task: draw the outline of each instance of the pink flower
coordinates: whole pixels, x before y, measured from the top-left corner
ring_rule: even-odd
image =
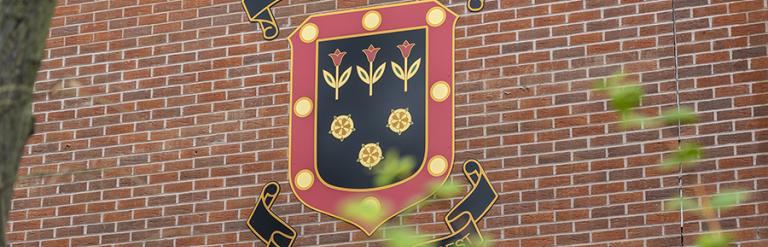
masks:
[[[336,49],[334,53],[329,54],[329,55],[333,61],[333,62],[336,67],[340,66],[341,63],[344,57],[347,53],[346,52],[342,52],[338,49]]]
[[[404,58],[408,58],[410,55],[412,49],[415,45],[415,43],[409,43],[406,39],[401,45],[397,45],[397,47],[400,51],[402,55]]]
[[[363,52],[366,56],[369,63],[372,63],[375,59],[380,49],[381,48],[377,48],[372,45],[368,45],[370,46],[366,49],[362,50]]]

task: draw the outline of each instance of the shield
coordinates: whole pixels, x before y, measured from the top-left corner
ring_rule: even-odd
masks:
[[[289,151],[289,178],[293,192],[302,203],[315,210],[350,223],[370,235],[386,221],[430,196],[435,186],[443,184],[451,172],[453,161],[454,129],[453,125],[454,105],[454,31],[457,15],[436,1],[420,1],[309,16],[289,37],[291,48],[291,105]],[[359,216],[348,210],[357,206],[372,210],[367,216]]]

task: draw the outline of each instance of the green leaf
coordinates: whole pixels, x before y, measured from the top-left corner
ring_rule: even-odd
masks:
[[[631,111],[625,111],[623,112],[619,112],[620,126],[625,129],[633,129],[642,128],[646,123],[651,121],[650,118],[645,117],[642,115],[635,113]]]
[[[386,232],[388,236],[385,245],[388,247],[403,247],[422,246],[427,247],[427,245],[419,245],[429,240],[430,238],[426,236],[418,234],[414,229],[407,229],[397,228],[395,229],[391,229]]]
[[[684,210],[689,210],[698,209],[698,202],[693,199],[679,197],[677,198],[671,199],[665,202],[665,209],[668,211],[677,211],[681,209]]]
[[[640,85],[634,84],[629,85],[625,85],[617,86],[609,88],[609,93],[611,97],[611,106],[615,109],[621,111],[628,111],[635,107],[639,106],[641,98],[644,94],[643,90]]]
[[[692,123],[697,121],[697,114],[689,108],[685,107],[681,107],[680,109],[671,109],[666,111],[662,114],[662,118],[666,123],[671,125]]]
[[[620,119],[620,126],[625,129],[634,129],[651,128],[660,127],[661,123],[658,118],[654,118],[643,116],[645,115],[638,114],[632,111],[619,111]]]
[[[342,203],[342,209],[341,211],[344,216],[372,224],[376,222],[383,217],[383,213],[382,206],[368,200],[364,200],[356,201],[353,200]]]
[[[375,172],[374,179],[374,183],[378,186],[383,186],[407,177],[411,175],[414,167],[416,166],[416,162],[413,157],[409,156],[400,157],[399,152],[395,149],[389,149],[385,152],[383,162],[373,170]]]
[[[730,239],[729,237],[721,233],[709,233],[698,238],[696,243],[697,247],[726,247],[729,245]]]
[[[674,152],[668,159],[664,160],[662,165],[662,169],[667,170],[673,170],[677,168],[681,165],[688,165],[692,164],[701,157],[701,150],[699,145],[695,143],[686,142],[681,145],[678,151]]]
[[[640,101],[644,93],[642,87],[638,84],[627,83],[624,74],[618,73],[603,81],[599,81],[595,83],[594,88],[599,91],[607,91],[610,97],[610,103],[613,108],[621,112],[629,111],[633,108],[639,106]]]
[[[438,184],[440,183],[433,184],[432,189],[433,190],[435,194],[434,195],[439,198],[449,198],[457,196],[460,193],[461,189],[461,185],[455,182],[451,181],[448,181],[443,184]]]
[[[713,196],[710,200],[710,206],[717,209],[726,210],[735,207],[738,203],[747,199],[748,195],[745,191],[732,190],[724,191]]]

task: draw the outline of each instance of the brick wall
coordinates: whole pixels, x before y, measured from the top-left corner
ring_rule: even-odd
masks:
[[[736,187],[752,190],[754,197],[731,212],[719,214],[741,246],[768,246],[768,144],[768,67],[765,1],[681,0],[673,1],[607,0],[596,1],[490,0],[481,13],[466,13],[463,0],[441,1],[462,15],[456,33],[456,165],[471,157],[482,162],[501,197],[480,226],[502,246],[675,246],[692,244],[704,225],[696,216],[662,211],[662,201],[679,193],[691,194],[690,185],[701,183],[711,192]],[[289,46],[285,37],[310,14],[392,2],[381,0],[345,0],[333,1],[283,0],[273,9],[283,29],[276,41],[264,42],[254,24],[247,23],[239,0],[115,0],[111,1],[59,0],[35,90],[36,134],[30,139],[21,169],[9,225],[12,246],[118,245],[123,246],[219,245],[230,246],[262,246],[244,225],[263,183],[279,180],[284,190],[274,209],[300,232],[299,246],[367,246],[377,242],[353,227],[303,207],[290,193],[286,178],[288,118]],[[620,70],[642,83],[647,92],[641,110],[652,115],[679,105],[692,107],[701,115],[700,123],[656,129],[625,131],[619,128],[604,96],[590,91],[593,82]],[[663,155],[676,146],[678,139],[699,141],[707,147],[701,168],[683,173],[662,174],[656,169]],[[431,234],[447,233],[441,218],[457,199],[435,201],[410,216],[393,220]],[[465,182],[458,168],[454,170],[454,180]]]

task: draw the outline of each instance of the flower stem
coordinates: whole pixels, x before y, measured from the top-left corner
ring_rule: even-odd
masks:
[[[340,85],[339,78],[339,66],[336,66],[335,71],[335,79],[336,79],[334,84],[335,92],[335,100],[338,100],[339,98],[339,83]]]
[[[373,62],[369,62],[369,83],[368,81],[369,89],[369,96],[372,96],[373,92],[372,88],[374,83],[373,66]]]
[[[408,81],[409,77],[408,72],[409,68],[408,67],[408,57],[405,57],[404,60],[404,69],[405,67],[404,76],[404,92],[407,92],[408,90]]]

